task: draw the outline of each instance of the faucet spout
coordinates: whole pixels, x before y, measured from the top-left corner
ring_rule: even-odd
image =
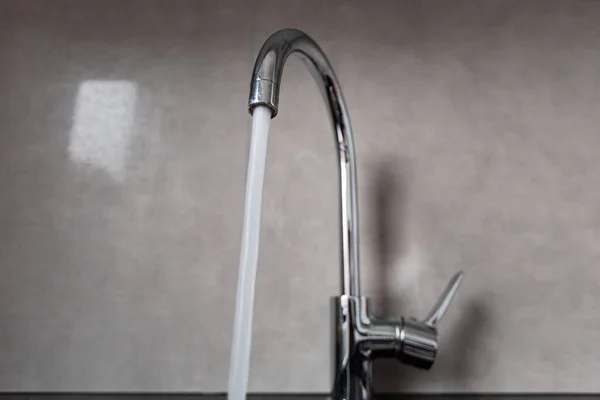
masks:
[[[279,93],[284,65],[289,55],[294,53],[300,57],[310,70],[318,85],[329,109],[338,150],[341,210],[341,279],[343,295],[360,296],[358,253],[357,186],[353,138],[349,118],[339,83],[327,58],[316,42],[303,32],[295,29],[283,29],[269,37],[259,52],[253,69],[248,108],[251,114],[255,106],[266,106],[271,110],[273,118],[278,114]]]

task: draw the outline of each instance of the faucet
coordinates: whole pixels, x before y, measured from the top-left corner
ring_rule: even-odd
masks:
[[[438,349],[438,325],[448,308],[463,278],[463,271],[459,272],[452,278],[427,317],[420,320],[413,318],[384,319],[371,316],[368,307],[368,299],[360,294],[358,240],[357,184],[353,138],[348,114],[339,83],[327,58],[315,41],[301,31],[293,29],[284,29],[276,32],[266,40],[257,57],[252,74],[248,108],[251,115],[256,106],[265,106],[270,109],[272,118],[278,114],[278,105],[283,67],[289,55],[293,53],[298,55],[308,67],[317,82],[329,108],[336,142],[339,164],[339,175],[341,223],[341,280],[342,294],[332,299],[332,323],[334,346],[332,357],[333,365],[333,384],[331,397],[336,400],[370,400],[372,396],[372,362],[379,358],[395,358],[403,363],[427,370],[433,365]]]

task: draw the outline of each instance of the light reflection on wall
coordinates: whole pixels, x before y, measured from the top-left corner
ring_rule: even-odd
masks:
[[[88,164],[103,170],[117,181],[123,181],[128,147],[133,132],[137,97],[137,87],[134,82],[123,80],[91,80],[80,83],[76,101],[73,126],[70,135],[68,151],[72,161]]]

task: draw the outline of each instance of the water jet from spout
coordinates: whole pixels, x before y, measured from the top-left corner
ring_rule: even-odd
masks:
[[[250,151],[247,173],[244,218],[237,290],[233,338],[230,363],[228,390],[228,400],[245,400],[247,391],[250,361],[254,296],[259,248],[260,220],[263,185],[269,127],[271,116],[271,110],[264,106],[257,106],[252,111],[253,118]]]

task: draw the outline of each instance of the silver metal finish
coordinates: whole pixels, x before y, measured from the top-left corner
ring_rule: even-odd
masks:
[[[445,314],[452,300],[462,281],[464,274],[462,273],[457,273],[450,281],[436,303],[432,308],[428,316],[423,320],[427,325],[434,326],[438,324]]]
[[[358,238],[357,189],[353,140],[350,124],[340,86],[331,66],[321,49],[310,37],[298,30],[284,29],[273,34],[265,43],[259,53],[253,70],[248,107],[250,114],[257,105],[271,108],[273,118],[278,114],[278,100],[283,67],[288,56],[293,53],[297,54],[309,68],[318,84],[330,110],[338,150],[339,166],[341,214],[341,230],[342,296],[333,298],[332,305],[333,370],[334,376],[332,398],[347,400],[372,399],[372,361],[378,358],[396,358],[401,362],[428,370],[433,364],[438,350],[437,327],[447,310],[463,278],[463,272],[456,273],[426,318],[422,320],[401,317],[397,320],[376,318],[369,314],[368,299],[360,295],[358,256]]]
[[[340,178],[341,223],[341,245],[343,294],[359,296],[358,241],[358,228],[355,159],[353,139],[349,119],[339,84],[331,67],[323,52],[313,40],[301,31],[292,29],[284,29],[273,34],[264,44],[257,57],[252,76],[249,100],[249,113],[258,105],[268,106],[272,111],[272,117],[277,116],[279,91],[283,67],[288,56],[292,53],[297,54],[306,64],[315,78],[329,106],[338,151]]]

